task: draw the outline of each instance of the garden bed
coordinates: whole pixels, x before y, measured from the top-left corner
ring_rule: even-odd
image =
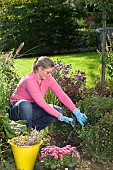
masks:
[[[80,165],[74,170],[113,170],[113,162],[107,163],[108,164],[103,164],[95,162],[94,162],[89,158],[88,157],[83,155],[82,151],[78,145],[78,149],[80,152],[81,156],[81,160]],[[53,135],[48,135],[48,137],[47,137],[52,143],[52,145],[57,143],[58,145],[62,147],[63,140],[62,136],[59,141],[59,136],[55,135],[51,134]],[[74,140],[73,135],[70,135],[69,143],[65,143],[68,144],[74,145],[75,138]],[[39,170],[36,166],[34,169],[35,170]],[[71,140],[71,144],[70,142]],[[78,142],[80,142],[79,140]],[[45,170],[44,168],[43,170]]]
[[[107,164],[103,165],[99,163],[92,162],[92,161],[84,157],[84,158],[81,159],[81,163],[79,167],[76,168],[76,170],[113,170],[113,163],[112,162]]]

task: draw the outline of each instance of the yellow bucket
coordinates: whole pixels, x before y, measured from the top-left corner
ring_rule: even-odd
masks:
[[[8,142],[11,146],[15,161],[17,169],[20,170],[33,170],[34,166],[37,156],[38,152],[39,152],[40,146],[42,143],[42,141],[38,144],[28,147],[23,147],[17,146],[13,144],[12,140],[9,140]]]

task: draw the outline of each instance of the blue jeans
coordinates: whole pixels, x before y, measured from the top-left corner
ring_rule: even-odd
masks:
[[[9,109],[9,117],[10,119],[15,121],[20,120],[27,120],[27,127],[31,127],[35,128],[35,126],[37,130],[39,130],[43,129],[51,123],[53,123],[59,120],[55,117],[49,114],[36,103],[31,103],[25,100],[19,100],[19,101],[15,103],[11,103]],[[55,108],[58,112],[62,113],[63,112],[61,107],[55,106],[57,105],[51,105],[50,103],[51,107]]]

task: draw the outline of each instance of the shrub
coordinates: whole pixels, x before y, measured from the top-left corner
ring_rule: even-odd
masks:
[[[16,51],[15,55],[14,56],[13,52],[11,51],[7,53],[1,53],[0,58],[0,81],[1,79],[0,88],[0,93],[1,99],[0,103],[1,103],[0,107],[2,107],[5,112],[6,110],[6,109],[9,103],[9,99],[12,92],[14,91],[19,80],[19,77],[14,66],[14,60],[15,56],[16,56],[17,56],[19,52],[22,48],[24,44],[25,43],[21,43],[17,50]]]
[[[80,136],[82,140],[81,146],[83,147],[83,151],[92,159],[96,161],[104,163],[108,162],[113,159],[113,146],[112,142],[113,136],[112,131],[113,133],[113,98],[101,97],[89,97],[91,98],[86,98],[85,100],[78,103],[78,104],[80,107],[82,112],[86,113],[86,114],[88,117],[88,122],[86,126],[87,127],[81,128],[80,132]]]
[[[86,114],[88,117],[88,123],[91,125],[95,125],[95,123],[97,123],[101,117],[103,117],[105,113],[109,112],[110,114],[113,109],[113,100],[112,98],[102,97],[97,96],[99,97],[97,97],[89,97],[85,99],[84,100],[79,102],[78,105],[83,113],[87,113]]]
[[[81,99],[82,99],[81,91],[84,89],[86,81],[86,77],[85,72],[83,72],[79,70],[74,73],[72,71],[72,65],[70,64],[62,64],[61,61],[57,60],[55,63],[55,73],[54,71],[53,76],[55,79],[59,84],[67,95],[71,98],[74,103],[75,103]]]
[[[29,55],[33,56],[37,54],[40,55],[55,54],[64,52],[74,48],[75,44],[69,43],[73,41],[75,33],[75,29],[78,28],[78,23],[76,18],[76,14],[74,11],[74,7],[70,5],[68,4],[70,3],[63,3],[66,1],[51,1],[43,0],[39,1],[33,0],[28,0],[30,1],[25,0],[19,1],[21,0],[8,0],[3,2],[5,3],[1,3],[1,23],[2,21],[1,28],[1,37],[4,37],[4,34],[6,34],[8,29],[11,32],[5,36],[5,41],[4,39],[5,44],[3,47],[5,51],[18,46],[18,42],[19,43],[24,40],[26,45],[24,51],[29,57]],[[28,50],[30,54],[26,53]]]
[[[80,31],[79,29],[79,34],[77,38],[78,43],[77,41],[76,43],[76,47],[78,51],[79,53],[79,51],[81,52],[96,51],[98,47],[99,42],[99,38],[97,33],[95,29],[81,29]]]
[[[106,81],[105,79],[104,88],[103,96],[108,97],[113,97],[113,79],[107,79]],[[98,82],[95,86],[95,89],[94,87],[93,91],[95,94],[100,94],[100,82]]]
[[[96,51],[98,44],[98,36],[95,30],[84,30],[84,18],[86,13],[86,9],[83,6],[79,5],[80,10],[76,5],[72,5],[64,0],[60,1],[50,1],[44,0],[40,1],[32,0],[26,1],[28,0],[12,0],[14,1],[9,0],[1,2],[0,10],[1,10],[0,16],[1,22],[1,28],[0,32],[2,39],[3,50],[6,51],[12,48],[17,47],[20,42],[24,40],[26,45],[24,49],[25,54],[24,56],[44,55],[48,55],[52,54],[76,52]],[[83,29],[81,30],[81,26]],[[8,34],[8,30],[10,30],[9,32]]]
[[[1,107],[5,109],[6,105],[7,107],[9,103],[9,100],[11,93],[14,89],[18,80],[18,76],[16,72],[15,71],[13,58],[10,58],[12,55],[11,51],[9,54],[1,54],[0,61],[0,80],[1,78],[0,89],[1,103]]]
[[[83,147],[86,154],[89,155],[92,160],[97,161],[102,163],[106,163],[112,160],[113,158],[113,145],[112,141],[113,137],[113,111],[110,113],[105,113],[105,115],[101,118],[100,118],[98,122],[93,126],[90,125],[85,128],[84,127],[81,131],[81,135],[80,135],[83,141],[82,143],[82,147]]]

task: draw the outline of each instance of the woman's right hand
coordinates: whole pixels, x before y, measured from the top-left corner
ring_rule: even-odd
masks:
[[[61,114],[59,118],[58,119],[58,120],[63,121],[67,123],[72,124],[73,120],[74,119],[64,116]]]

